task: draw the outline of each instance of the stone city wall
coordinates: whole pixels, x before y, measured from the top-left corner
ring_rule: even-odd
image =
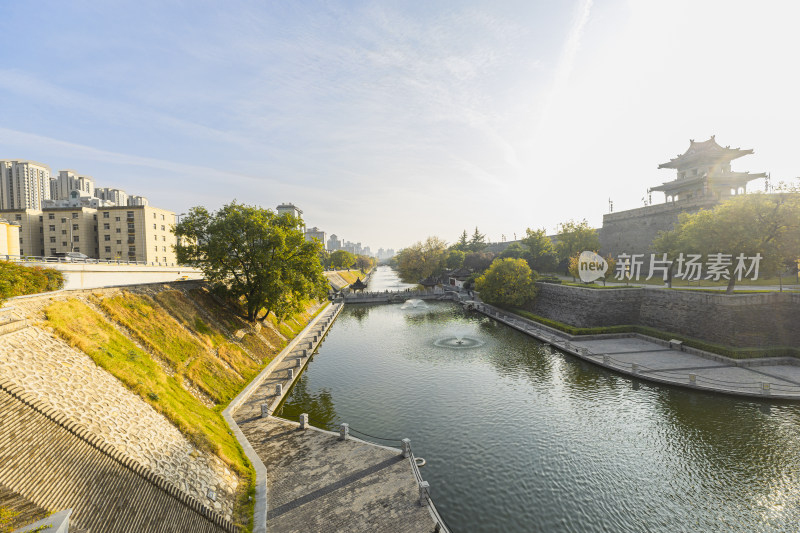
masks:
[[[544,283],[537,283],[539,291],[531,311],[540,316],[578,327],[593,327],[623,325],[639,325],[723,345],[739,347],[800,346],[800,329],[796,326],[800,321],[800,294],[784,292],[732,295],[680,290],[667,290],[654,288],[592,289]]]
[[[703,199],[660,204],[603,215],[603,226],[598,232],[602,255],[610,254],[615,257],[621,253],[646,253],[651,252],[651,244],[660,231],[670,230],[677,221],[680,213],[693,213],[705,208],[710,208],[717,204],[716,200]]]

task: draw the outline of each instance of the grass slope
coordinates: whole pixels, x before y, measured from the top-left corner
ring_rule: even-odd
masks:
[[[252,504],[247,497],[252,491],[254,476],[250,463],[222,417],[221,411],[280,351],[323,307],[311,302],[307,303],[305,311],[280,323],[271,315],[267,324],[257,332],[234,312],[211,296],[205,288],[196,288],[186,294],[173,290],[162,291],[153,297],[126,292],[97,300],[97,304],[116,322],[124,326],[134,337],[129,338],[104,316],[85,303],[75,300],[54,302],[46,309],[47,323],[73,346],[88,354],[92,359],[166,417],[199,448],[216,454],[232,468],[243,481],[235,521],[247,525],[252,514]],[[209,408],[182,386],[185,378],[216,402],[216,406]],[[170,367],[168,373],[148,353],[137,346],[137,341]],[[234,335],[237,331],[244,334],[240,341]]]

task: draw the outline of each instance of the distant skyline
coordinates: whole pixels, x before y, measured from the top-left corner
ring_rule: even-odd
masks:
[[[450,242],[477,227],[492,241],[519,239],[528,226],[553,232],[560,221],[585,218],[598,228],[612,198],[615,212],[642,206],[648,188],[674,179],[674,172],[656,167],[712,134],[721,145],[755,149],[755,154],[733,161],[733,170],[771,173],[773,183],[800,177],[799,32],[800,4],[789,2],[587,0],[551,2],[525,0],[500,2],[171,2],[3,2],[0,7],[5,30],[0,35],[0,159],[28,159],[93,176],[98,183],[146,196],[152,205],[181,213],[198,204],[215,210],[232,200],[271,208],[288,201],[303,209],[306,224],[369,247],[399,249],[434,234]],[[653,193],[654,204],[664,201],[662,193]],[[763,190],[763,179],[750,185]]]

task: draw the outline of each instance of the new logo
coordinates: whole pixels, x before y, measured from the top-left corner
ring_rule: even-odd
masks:
[[[579,278],[587,284],[603,277],[608,269],[608,263],[599,255],[590,251],[584,251],[579,255],[578,266]]]

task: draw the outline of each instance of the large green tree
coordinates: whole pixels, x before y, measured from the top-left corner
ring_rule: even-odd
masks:
[[[356,262],[356,257],[351,253],[345,250],[336,250],[330,254],[330,263],[333,268],[339,270],[352,267]]]
[[[495,260],[487,271],[476,280],[476,288],[479,292],[481,299],[491,304],[519,307],[525,305],[535,297],[536,291],[533,274],[526,261],[522,259],[507,258]]]
[[[713,257],[720,259],[715,270],[722,273],[717,277],[728,281],[727,292],[731,294],[742,271],[737,257],[750,258],[760,254],[759,274],[779,274],[800,257],[800,195],[796,189],[785,189],[776,194],[756,193],[732,197],[710,210],[702,210],[693,214],[682,214],[673,230],[659,235],[652,245],[656,251],[667,254],[674,263],[679,254],[701,254],[706,261]],[[718,276],[706,271],[703,279],[714,279]],[[749,269],[753,261],[748,261],[743,265]]]
[[[199,267],[204,273],[207,280],[218,285],[234,302],[244,300],[248,321],[264,320],[271,311],[277,318],[283,318],[302,309],[303,301],[309,298],[323,298],[327,292],[327,284],[319,257],[321,245],[318,241],[307,242],[300,228],[300,220],[288,214],[278,215],[267,209],[239,204],[235,201],[212,213],[202,207],[194,207],[174,229],[179,243],[176,247],[178,262]]]
[[[596,230],[590,226],[585,219],[581,221],[570,220],[559,225],[557,238],[556,249],[559,261],[565,262],[576,253],[600,249],[599,240]]]
[[[446,248],[446,242],[437,237],[433,236],[427,238],[424,242],[420,241],[409,247],[405,248],[398,253],[398,272],[402,280],[408,283],[416,283],[430,276],[441,272],[444,265],[444,256]]]
[[[526,236],[520,242],[529,249],[527,257],[530,267],[537,272],[551,272],[555,270],[558,264],[557,253],[552,241],[547,235],[545,229],[532,230],[529,227],[526,231]]]
[[[468,249],[474,252],[478,252],[486,248],[485,235],[480,232],[477,226],[476,226],[472,236],[471,237],[468,245]]]

